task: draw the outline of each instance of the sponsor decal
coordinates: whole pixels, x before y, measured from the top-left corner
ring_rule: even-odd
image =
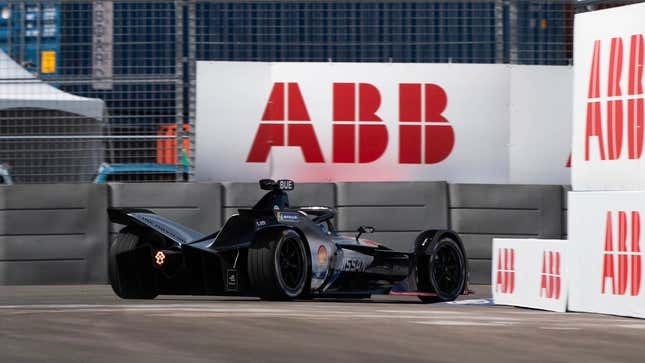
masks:
[[[226,272],[226,289],[229,291],[237,291],[238,289],[238,271],[235,269],[227,269]]]
[[[164,264],[166,256],[165,255],[163,251],[159,251],[155,254],[154,259],[155,257],[155,262],[158,266],[162,266]]]
[[[606,216],[603,259],[602,264],[602,281],[601,294],[624,295],[639,296],[640,292],[642,276],[642,253],[640,249],[641,229],[641,220],[639,211],[619,211],[615,214],[608,210]]]
[[[515,249],[511,248],[499,248],[497,256],[496,285],[495,287],[496,291],[505,294],[513,294],[515,290]]]
[[[361,164],[374,162],[382,157],[386,150],[389,140],[388,129],[378,113],[381,103],[381,93],[377,87],[368,83],[333,83],[332,88],[332,164],[355,163]],[[454,130],[443,115],[448,99],[443,88],[435,84],[407,83],[399,85],[399,152],[398,159],[401,164],[433,164],[441,162],[449,156],[453,149],[455,142]],[[298,83],[289,83],[279,82],[274,84],[246,159],[247,163],[265,163],[272,147],[299,147],[306,163],[326,163],[303,96]]]
[[[326,247],[323,245],[321,245],[318,249],[317,254],[317,258],[319,265],[327,265],[328,261],[328,253]]]
[[[367,265],[364,260],[351,258],[346,260],[343,267],[343,270],[347,272],[364,272],[367,267]]]
[[[285,222],[299,222],[300,220],[300,216],[298,213],[278,212],[277,215],[278,221]]]
[[[324,162],[323,155],[301,92],[298,83],[287,83],[275,83],[272,90],[259,126],[247,158],[246,162],[267,162],[271,147],[290,146],[300,147],[306,162],[311,163],[319,163]]]
[[[455,143],[455,136],[453,128],[449,125],[447,120],[442,114],[446,108],[448,99],[445,90],[436,84],[399,84],[399,120],[400,124],[399,129],[400,136],[399,145],[399,162],[406,164],[430,164],[439,163],[450,155]]]
[[[258,219],[260,220],[256,220],[256,227],[262,227],[267,225],[267,224],[266,220]]]
[[[561,287],[561,256],[559,251],[549,251],[543,251],[542,264],[542,271],[540,277],[540,297],[551,299],[560,299]]]
[[[598,160],[639,159],[643,157],[643,143],[645,131],[644,122],[644,96],[642,83],[645,46],[642,34],[635,34],[628,38],[615,37],[604,43],[600,40],[595,40],[591,57],[591,67],[589,75],[587,98],[584,161]],[[608,54],[609,58],[606,80],[607,87],[605,93],[601,87],[601,76],[602,54]],[[598,147],[598,155],[590,155],[590,143],[595,143]],[[623,69],[623,56],[629,56],[628,69]],[[625,76],[627,80],[627,90],[621,89],[621,82]],[[601,113],[603,102],[606,113]],[[604,45],[609,48],[603,50]],[[627,130],[625,134],[625,125]]]

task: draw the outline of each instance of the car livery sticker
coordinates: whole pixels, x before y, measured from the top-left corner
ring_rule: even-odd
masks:
[[[345,272],[363,272],[370,266],[374,258],[371,256],[366,255],[347,249],[337,248],[333,265],[332,273],[322,290],[323,291],[332,286],[337,279]]]
[[[288,222],[295,223],[300,221],[300,214],[296,213],[288,212],[278,212],[276,213],[278,221],[283,222]]]
[[[366,255],[350,250],[344,250],[343,258],[337,266],[338,269],[345,272],[362,272],[366,270],[370,265],[374,259],[372,256]]]
[[[312,255],[312,273],[311,288],[315,290],[322,286],[327,276],[330,271],[330,265],[333,265],[334,257],[333,255],[329,256],[329,251],[333,250],[331,245],[327,243],[313,244],[311,249],[319,252]],[[325,250],[324,257],[319,259],[320,251],[323,246]]]

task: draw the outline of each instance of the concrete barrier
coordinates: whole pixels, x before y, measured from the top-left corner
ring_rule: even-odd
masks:
[[[471,283],[490,283],[491,263],[491,246],[493,238],[536,238],[559,239],[562,232],[562,192],[560,186],[521,185],[452,184],[449,188],[450,227],[461,235],[468,255],[471,271]]]
[[[107,237],[108,233],[107,204],[107,186],[91,184],[54,184],[50,185],[16,185],[0,187],[0,284],[66,284],[105,283],[107,279]]]
[[[105,261],[109,233],[116,233],[121,226],[109,224],[105,210],[107,206],[147,208],[203,233],[210,233],[220,228],[224,221],[238,209],[251,207],[264,193],[256,183],[111,183],[109,187],[82,184],[64,185],[19,185],[0,187],[0,284],[106,282]],[[407,251],[421,230],[453,228],[463,237],[471,268],[471,281],[475,283],[490,283],[491,241],[494,237],[517,238],[559,238],[566,233],[566,202],[560,186],[547,186],[448,184],[441,182],[353,182],[349,183],[298,183],[290,196],[292,206],[321,205],[337,207],[336,225],[341,233],[351,234],[361,225],[373,225],[377,232],[364,237],[384,242],[394,249]]]
[[[204,234],[209,234],[218,230],[222,224],[222,186],[218,183],[110,183],[110,207],[132,207],[149,209],[160,215],[176,221]],[[123,226],[111,224],[110,229],[111,233],[117,232]]]
[[[414,240],[421,231],[428,229],[444,229],[448,227],[447,204],[447,184],[443,182],[350,182],[346,183],[337,183],[337,192],[336,207],[338,212],[337,219],[337,227],[340,232],[353,233],[360,225],[369,225],[375,227],[377,233],[363,236],[386,244],[391,248],[403,251],[411,250]]]
[[[568,240],[568,206],[569,204],[568,199],[568,194],[571,190],[571,185],[563,185],[562,188],[562,211],[561,215],[562,225],[562,231],[561,235],[563,240]]]

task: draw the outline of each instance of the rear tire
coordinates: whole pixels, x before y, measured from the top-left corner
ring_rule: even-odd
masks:
[[[299,234],[292,230],[283,230],[276,233],[263,234],[248,251],[248,273],[251,285],[254,290],[262,299],[275,300],[286,300],[295,299],[301,296],[306,296],[306,289],[309,272],[309,260],[305,244]]]
[[[155,271],[152,265],[152,260],[150,256],[150,246],[143,243],[142,238],[126,227],[116,237],[109,250],[108,273],[111,286],[116,295],[124,299],[154,299],[158,294],[155,281]]]
[[[425,248],[426,260],[417,267],[419,276],[418,286],[420,291],[433,293],[437,296],[418,296],[423,303],[432,303],[449,301],[453,301],[465,290],[467,275],[467,267],[464,254],[458,242],[449,236],[445,236],[434,242],[430,238],[424,239],[423,244],[428,244]]]

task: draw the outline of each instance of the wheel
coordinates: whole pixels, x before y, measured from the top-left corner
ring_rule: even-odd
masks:
[[[425,303],[431,303],[447,301],[453,301],[461,294],[465,287],[467,276],[467,268],[464,254],[459,245],[453,238],[447,236],[433,242],[429,239],[424,240],[424,244],[430,243],[425,248],[427,256],[426,262],[417,267],[424,270],[419,271],[419,287],[421,291],[436,293],[436,296],[419,296],[420,300]]]
[[[300,236],[294,230],[284,230],[277,233],[263,235],[248,250],[248,274],[252,287],[262,299],[283,300],[293,299],[306,295],[307,278],[309,269],[308,254],[304,243]]]
[[[155,282],[155,272],[153,268],[150,256],[150,246],[144,243],[139,234],[136,234],[131,230],[125,227],[116,237],[109,250],[108,273],[111,286],[116,295],[124,299],[153,299],[158,295]]]

